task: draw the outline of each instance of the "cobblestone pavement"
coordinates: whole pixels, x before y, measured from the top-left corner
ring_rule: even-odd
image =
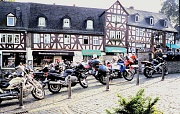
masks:
[[[118,102],[117,94],[119,94],[126,98],[135,94],[139,89],[144,88],[145,90],[145,95],[153,98],[157,97],[161,98],[160,99],[157,104],[157,108],[164,112],[164,114],[180,114],[180,74],[170,74],[165,76],[165,80],[161,82],[161,77],[155,76],[152,78],[148,79],[142,75],[140,75],[140,84],[136,86],[136,75],[132,81],[127,81],[122,78],[114,80],[110,82],[109,91],[106,91],[106,86],[101,84],[97,81],[91,76],[88,77],[89,87],[84,90],[79,84],[72,88],[72,95],[70,99],[68,99],[68,92],[67,88],[63,88],[58,94],[51,94],[46,88],[46,98],[42,100],[35,100],[31,95],[24,99],[24,108],[19,110],[18,100],[5,101],[4,100],[0,106],[0,113],[5,114],[26,114],[24,113],[33,114],[106,114],[105,109],[111,109],[117,106],[117,100]]]

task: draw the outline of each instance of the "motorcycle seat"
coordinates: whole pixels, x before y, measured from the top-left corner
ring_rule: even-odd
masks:
[[[6,83],[1,83],[0,86],[0,88],[6,88],[11,84],[8,82],[4,82]]]

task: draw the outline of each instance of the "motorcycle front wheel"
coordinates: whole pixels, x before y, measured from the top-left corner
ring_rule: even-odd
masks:
[[[107,78],[104,74],[100,74],[98,75],[99,79],[99,82],[104,85],[106,85],[107,79]]]
[[[123,73],[124,80],[125,78],[127,81],[131,81],[134,77],[134,74],[129,70],[125,70]]]
[[[61,89],[61,85],[59,84],[48,84],[48,88],[50,92],[54,94],[59,92]]]
[[[150,78],[151,78],[154,72],[153,70],[149,68],[145,68],[143,72],[145,77]]]
[[[86,79],[87,78],[79,78],[79,82],[80,84],[83,88],[87,88],[88,87],[88,83]]]
[[[44,99],[45,95],[45,92],[43,88],[34,88],[31,93],[32,93],[32,95],[34,98],[39,100]]]

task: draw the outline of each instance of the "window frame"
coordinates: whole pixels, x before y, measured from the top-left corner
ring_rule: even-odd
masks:
[[[51,35],[49,34],[44,34],[44,44],[50,44],[51,42]],[[46,35],[47,35],[47,36],[46,37]]]
[[[35,44],[39,44],[41,42],[41,38],[40,34],[36,34],[38,33],[34,34],[33,35],[33,43]],[[40,37],[37,37],[38,36]]]
[[[70,44],[71,43],[70,38],[71,36],[67,34],[65,34],[64,37],[64,44]],[[67,37],[66,38],[66,36],[67,36]]]
[[[13,38],[14,37],[14,44],[20,44],[20,39],[21,41],[20,34],[14,34]],[[17,35],[19,40],[17,40],[15,39]],[[18,42],[17,43],[17,41],[18,41]]]
[[[14,35],[12,34],[7,34],[6,39],[6,43],[11,44],[15,43],[14,42]],[[11,42],[9,42],[9,37],[7,36],[11,36],[12,40],[11,38]]]
[[[84,45],[89,45],[89,40],[89,36],[83,36],[83,43]],[[88,43],[86,44],[85,44],[84,40],[87,39],[88,41]]]
[[[100,45],[99,37],[95,36],[93,38],[93,45]]]
[[[164,20],[164,27],[168,27],[167,24],[167,20]]]
[[[135,22],[139,22],[139,15],[135,15]]]
[[[115,31],[110,31],[110,39],[115,39],[116,38],[115,35],[116,37]]]
[[[154,25],[154,18],[152,16],[150,19],[150,25]]]
[[[46,21],[45,17],[39,17],[38,20],[38,26],[41,27],[46,27]]]
[[[122,37],[122,32],[120,31],[116,31],[116,39],[121,39]]]
[[[135,31],[136,29],[136,36],[140,36],[140,28],[136,28]]]
[[[7,35],[8,34],[0,34],[0,42],[1,44],[6,43]],[[4,42],[2,42],[3,35],[5,35]]]
[[[114,23],[121,23],[122,21],[122,16],[120,15],[115,15],[113,14],[111,18],[111,21]]]
[[[86,25],[86,29],[89,30],[93,30],[94,26],[93,28],[93,20],[87,20]]]
[[[11,13],[10,12],[7,16],[7,26],[15,26],[16,21],[16,17]],[[10,19],[12,19],[12,24],[10,24]]]
[[[63,21],[63,28],[70,28],[70,19],[68,18],[64,18]],[[66,22],[67,22],[67,23],[66,24]]]

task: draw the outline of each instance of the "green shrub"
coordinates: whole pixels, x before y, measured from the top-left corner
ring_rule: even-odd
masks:
[[[152,100],[152,98],[148,97],[144,97],[144,89],[140,89],[136,94],[136,96],[132,97],[131,97],[128,99],[124,98],[120,95],[118,93],[118,99],[119,97],[118,103],[118,107],[114,108],[113,107],[113,112],[109,111],[111,110],[106,109],[106,113],[109,114],[163,114],[163,113],[156,109],[155,105],[159,99],[157,96],[156,98]]]

